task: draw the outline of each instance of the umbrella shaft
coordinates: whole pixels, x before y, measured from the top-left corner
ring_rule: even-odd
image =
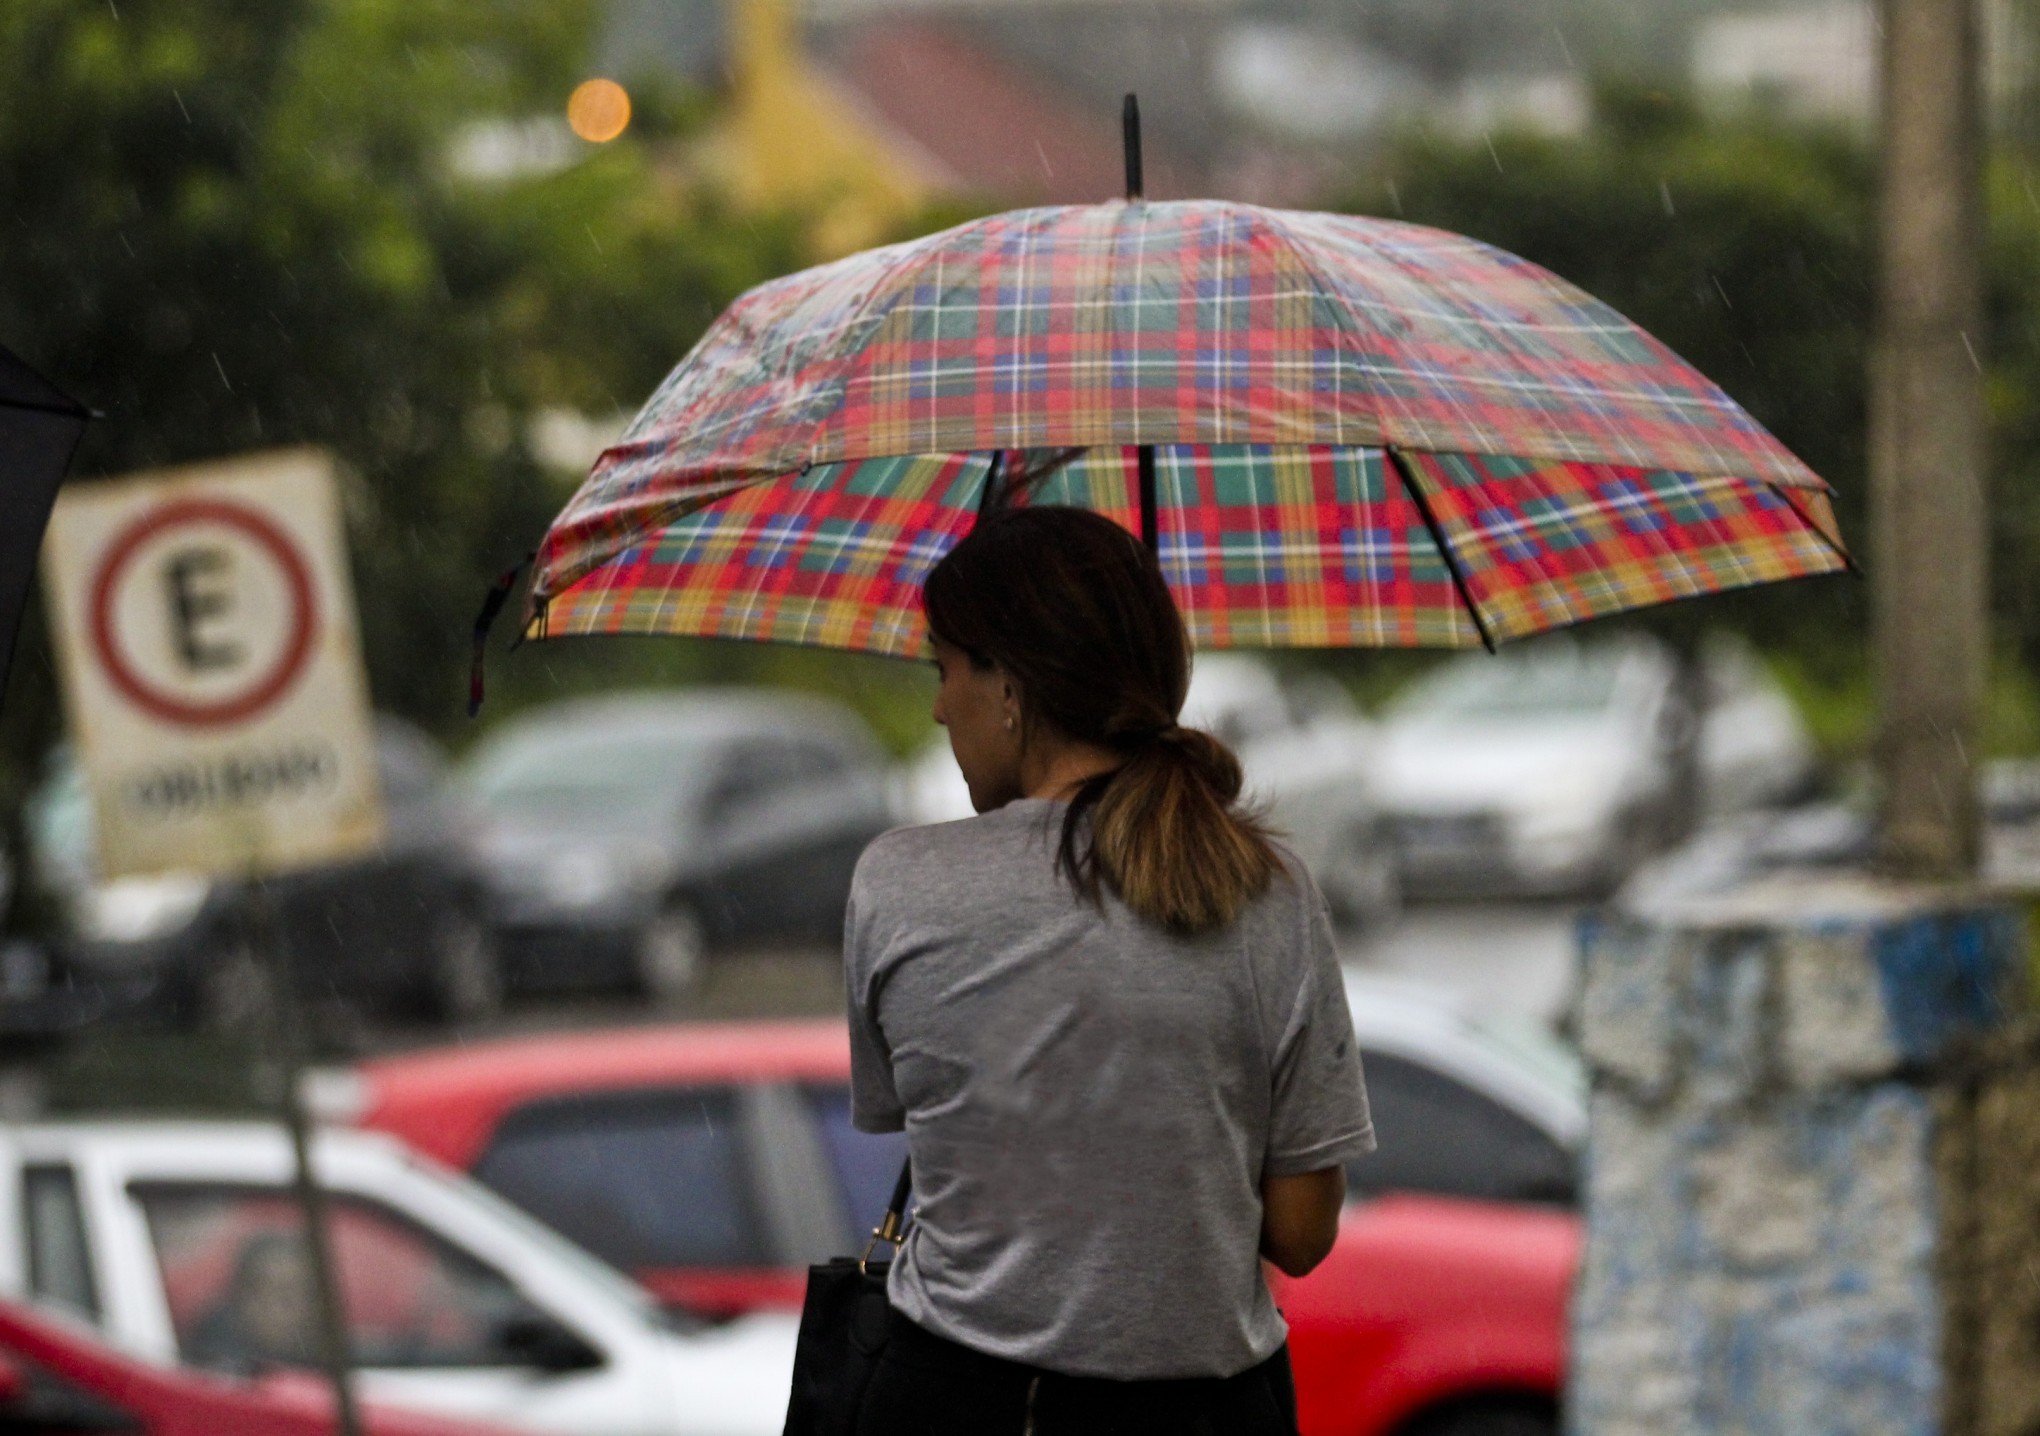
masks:
[[[1158,554],[1156,507],[1156,462],[1154,445],[1139,445],[1137,449],[1137,457],[1141,539],[1151,551]]]

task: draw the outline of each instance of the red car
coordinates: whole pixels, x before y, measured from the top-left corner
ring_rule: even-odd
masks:
[[[336,1429],[329,1392],[320,1382],[302,1374],[281,1373],[258,1382],[240,1382],[194,1372],[162,1369],[112,1351],[83,1327],[20,1305],[0,1302],[0,1433],[120,1433],[124,1436],[331,1436]],[[489,1436],[493,1428],[372,1408],[363,1415],[368,1436]]]
[[[854,1249],[881,1212],[904,1150],[902,1137],[858,1134],[848,1123],[848,1037],[837,1021],[619,1029],[505,1041],[379,1059],[360,1068],[359,1123],[392,1133],[482,1182],[635,1276],[665,1302],[711,1316],[801,1303],[806,1263]],[[1290,1323],[1304,1436],[1543,1436],[1556,1431],[1568,1296],[1580,1240],[1570,1201],[1584,1120],[1577,1072],[1563,1052],[1533,1035],[1480,1023],[1433,993],[1360,978],[1349,983],[1382,1149],[1349,1171],[1353,1198],[1333,1253],[1313,1275],[1277,1291]]]

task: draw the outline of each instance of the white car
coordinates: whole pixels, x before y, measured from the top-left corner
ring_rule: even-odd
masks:
[[[1577,1199],[1578,1162],[1587,1137],[1587,1078],[1575,1051],[1534,1020],[1482,1011],[1444,988],[1424,982],[1347,969],[1345,984],[1379,1141],[1377,1151],[1349,1165],[1349,1194],[1357,1200],[1389,1190],[1411,1190],[1440,1195],[1573,1206]]]
[[[1675,667],[1668,648],[1639,636],[1585,642],[1565,633],[1506,649],[1499,655],[1468,655],[1445,662],[1399,694],[1384,716],[1381,784],[1407,889],[1564,894],[1601,890],[1618,881],[1661,841],[1671,790],[1668,731],[1678,716],[1671,701]],[[1813,747],[1790,700],[1745,647],[1721,640],[1706,649],[1707,710],[1698,745],[1702,804],[1715,814],[1786,798],[1806,785],[1813,766]]]
[[[716,1327],[682,1326],[621,1275],[493,1195],[373,1133],[321,1132],[315,1140],[314,1165],[332,1198],[334,1248],[363,1395],[392,1405],[562,1436],[776,1436],[783,1424],[797,1322],[790,1314],[756,1315]],[[306,1335],[306,1280],[286,1136],[263,1123],[57,1123],[0,1128],[0,1294],[70,1311],[94,1323],[114,1345],[163,1366],[202,1366],[249,1375],[290,1360]]]
[[[1247,798],[1268,804],[1273,825],[1312,871],[1341,925],[1355,928],[1379,925],[1394,917],[1398,904],[1394,854],[1373,789],[1377,733],[1334,680],[1313,674],[1285,681],[1270,664],[1247,653],[1217,652],[1196,655],[1181,722],[1212,732],[1233,749],[1244,767]],[[894,773],[894,805],[903,823],[935,823],[972,815],[968,791],[945,737],[940,735]]]

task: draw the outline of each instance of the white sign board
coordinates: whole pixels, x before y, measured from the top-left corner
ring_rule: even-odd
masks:
[[[42,569],[58,637],[70,729],[90,790],[103,877],[182,870],[223,874],[280,870],[346,859],[376,849],[384,834],[380,793],[331,458],[317,451],[291,449],[72,487],[61,493],[47,532]]]

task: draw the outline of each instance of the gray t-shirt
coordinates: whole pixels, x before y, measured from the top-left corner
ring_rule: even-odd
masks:
[[[856,868],[847,915],[846,958],[854,1123],[866,1131],[907,1131],[918,1212],[888,1286],[892,1304],[921,1326],[976,1350],[1061,1372],[1132,1379],[1235,1375],[1271,1355],[1287,1335],[1260,1271],[1261,1179],[1339,1166],[1374,1146],[1359,1060],[1323,897],[1295,854],[1280,847],[1284,870],[1231,926],[1186,939],[1138,919],[1108,890],[1102,917],[1053,868],[1064,803],[1036,797],[966,820],[890,831],[871,843]]]

